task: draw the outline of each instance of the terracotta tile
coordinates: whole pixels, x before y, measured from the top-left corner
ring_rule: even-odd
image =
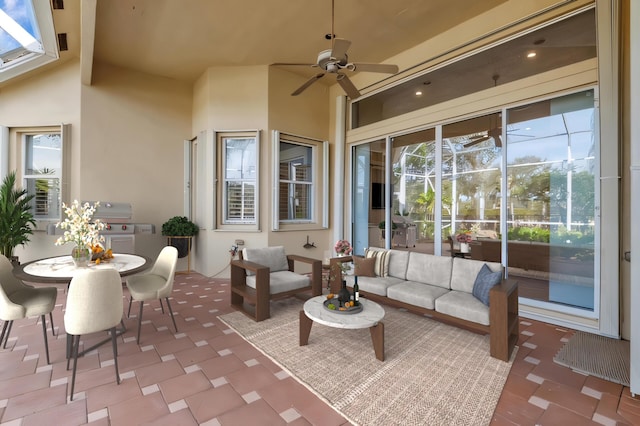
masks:
[[[512,422],[518,425],[531,425],[535,424],[537,419],[544,413],[543,409],[530,403],[526,400],[508,392],[503,392],[501,396],[495,411],[494,414],[499,414],[504,419]]]
[[[528,380],[524,377],[515,374],[513,375],[509,375],[504,385],[503,392],[509,392],[527,401],[531,395],[533,395],[539,386],[537,383]]]
[[[629,388],[625,387],[622,394],[618,408],[618,413],[624,418],[628,421],[633,424],[640,424],[640,396],[636,396],[635,398],[631,396]]]
[[[235,355],[232,354],[207,360],[198,364],[201,369],[209,379],[214,379],[225,376],[229,374],[242,369],[246,367],[243,361],[239,360]]]
[[[171,378],[176,377],[185,373],[184,369],[180,365],[177,360],[170,360],[170,361],[153,364],[148,366],[139,368],[140,369],[135,370],[136,377],[140,386],[145,387],[154,384],[156,384]]]
[[[585,381],[583,386],[598,392],[611,395],[618,399],[620,398],[624,386],[622,385],[607,381],[597,377],[592,376],[588,376]]]
[[[531,371],[531,373],[548,381],[552,381],[578,390],[582,389],[587,377],[588,376],[578,373],[577,373],[568,368],[555,363],[552,361],[550,362],[543,362],[536,366]]]
[[[599,425],[597,423],[566,408],[551,404],[549,407],[538,420],[536,424],[541,426],[572,425],[588,426],[591,425]]]
[[[630,424],[625,418],[618,414],[619,398],[609,394],[605,393],[600,400],[592,419],[597,422],[603,424],[614,424],[619,425]]]
[[[157,426],[174,426],[178,425],[183,426],[187,426],[191,425],[195,426],[199,425],[190,411],[186,409],[182,409],[174,413],[162,416],[152,421],[146,422],[142,425]]]
[[[231,411],[246,404],[244,399],[229,385],[225,385],[217,388],[204,391],[186,398],[187,403],[198,423],[203,423],[221,415],[226,412]]]
[[[132,379],[122,380],[119,386],[114,380],[114,382],[91,388],[86,391],[87,405],[87,411],[91,413],[98,410],[118,403],[124,401],[138,397],[142,394],[136,380]]]
[[[165,400],[168,404],[195,394],[213,388],[209,380],[202,371],[197,371],[195,372],[179,376],[163,381],[158,384]]]
[[[180,364],[184,367],[199,363],[199,362],[218,357],[218,353],[213,350],[209,345],[204,345],[206,346],[195,347],[177,352],[175,352],[176,359],[180,362]]]
[[[61,425],[69,426],[85,424],[87,419],[87,413],[85,401],[72,401],[68,404],[58,405],[46,410],[41,411],[31,415],[26,416],[23,421],[22,426],[39,426],[47,424],[52,424],[52,419],[55,419],[55,423]]]
[[[585,395],[576,390],[571,387],[549,381],[545,381],[533,395],[536,397],[574,412],[582,416],[590,419],[595,411],[598,403],[598,400],[590,396]]]
[[[17,396],[9,399],[8,403],[2,418],[3,422],[19,418],[48,409],[57,405],[63,405],[66,401],[66,386],[58,386],[53,388],[48,387]]]
[[[255,424],[256,419],[259,419],[262,424],[273,426],[280,425],[286,425],[286,423],[264,400],[260,399],[260,400],[245,405],[235,410],[230,411],[217,417],[217,419],[222,426],[248,425]]]
[[[5,399],[35,391],[41,389],[49,387],[51,375],[51,371],[44,371],[46,372],[36,373],[32,375],[22,376],[6,380],[2,382],[2,386],[0,386],[0,400]]]
[[[256,365],[249,368],[242,369],[227,375],[226,377],[228,381],[236,390],[236,391],[242,395],[251,391],[260,389],[278,381],[274,374],[263,366],[259,365]]]
[[[119,369],[121,372],[125,372],[130,371],[146,366],[161,362],[159,355],[153,350],[142,352],[124,356],[118,356]]]
[[[195,347],[194,343],[189,339],[184,338],[178,339],[174,339],[161,342],[155,345],[156,350],[160,356],[162,356],[170,353],[174,353],[183,350],[193,348]]]
[[[169,414],[169,410],[160,393],[156,392],[147,396],[141,396],[129,399],[109,407],[109,418],[112,426],[128,426],[136,424],[142,424],[153,421]]]

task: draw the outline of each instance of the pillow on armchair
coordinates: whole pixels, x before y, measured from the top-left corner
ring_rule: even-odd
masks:
[[[275,246],[271,247],[259,248],[252,249],[248,248],[244,248],[242,253],[244,259],[270,268],[270,272],[284,271],[289,269],[287,258],[285,252],[284,246]],[[247,271],[248,275],[254,275],[252,274]]]

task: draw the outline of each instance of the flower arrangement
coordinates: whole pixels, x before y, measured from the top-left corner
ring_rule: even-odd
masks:
[[[105,224],[99,220],[92,221],[93,215],[99,205],[98,201],[92,206],[88,203],[82,205],[75,199],[71,205],[62,204],[62,206],[67,218],[57,224],[55,226],[65,230],[64,235],[60,237],[56,240],[55,245],[62,245],[70,242],[75,244],[79,248],[91,249],[93,253],[95,247],[99,245],[99,243],[104,242],[104,237],[98,233],[105,228]]]
[[[456,240],[461,243],[469,243],[473,240],[472,239],[471,231],[467,230],[461,230],[456,236]]]
[[[335,243],[334,248],[335,252],[339,255],[350,255],[352,252],[352,248],[350,243],[346,240],[339,240]]]

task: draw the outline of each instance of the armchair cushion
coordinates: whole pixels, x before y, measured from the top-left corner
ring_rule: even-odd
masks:
[[[311,281],[309,277],[305,275],[301,275],[287,270],[288,271],[278,271],[269,273],[270,283],[270,294],[276,294],[306,287],[311,285]],[[248,287],[256,288],[256,276],[246,276],[246,283]]]
[[[287,271],[289,267],[285,251],[284,246],[272,246],[274,247],[258,248],[254,249],[246,248],[243,249],[243,259],[268,267],[271,273],[281,271]],[[253,275],[253,273],[247,270],[247,275]]]

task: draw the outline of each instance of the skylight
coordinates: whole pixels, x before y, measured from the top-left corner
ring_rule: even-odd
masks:
[[[58,52],[51,9],[48,1],[20,0],[0,0],[0,83],[58,58]]]

